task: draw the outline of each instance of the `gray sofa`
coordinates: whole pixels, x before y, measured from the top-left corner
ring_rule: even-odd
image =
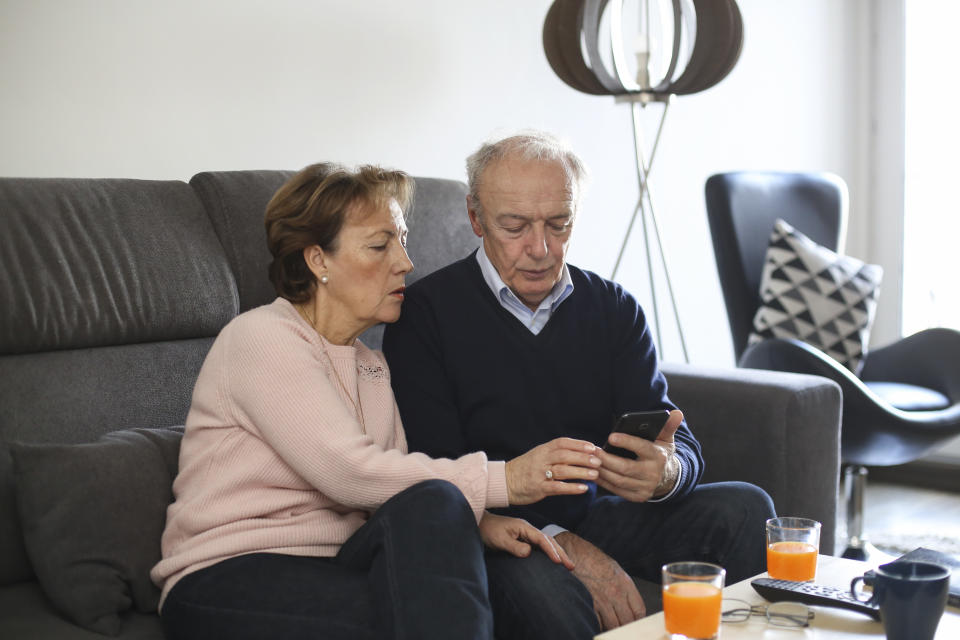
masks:
[[[157,593],[146,573],[159,556],[159,537],[176,467],[179,439],[196,375],[213,338],[232,316],[275,297],[265,275],[269,257],[263,239],[262,214],[269,197],[292,172],[243,171],[199,174],[186,182],[106,179],[0,179],[0,638],[102,638],[104,633],[125,638],[162,638],[156,610]],[[832,551],[837,489],[840,395],[837,385],[822,378],[747,370],[705,370],[690,366],[664,365],[674,397],[702,442],[707,461],[706,480],[739,479],[762,485],[773,497],[780,513],[813,517],[823,522],[823,549]],[[416,278],[468,253],[477,243],[466,221],[463,183],[421,177],[408,224]],[[380,331],[373,328],[364,339],[379,346]],[[719,332],[726,320],[716,317]]]

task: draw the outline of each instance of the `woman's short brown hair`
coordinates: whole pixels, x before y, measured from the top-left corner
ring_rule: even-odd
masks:
[[[369,165],[360,166],[354,171],[333,163],[317,163],[304,168],[287,181],[275,194],[267,205],[265,216],[267,243],[273,259],[269,267],[269,275],[278,295],[292,302],[304,302],[309,299],[316,284],[314,276],[304,261],[303,250],[316,244],[326,252],[334,253],[337,248],[337,237],[349,215],[386,206],[389,199],[396,199],[405,215],[412,198],[414,182],[406,173]]]

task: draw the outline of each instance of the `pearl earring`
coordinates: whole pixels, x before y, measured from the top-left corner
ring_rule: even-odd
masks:
[[[329,277],[325,274],[324,274],[319,279],[322,284],[327,284],[329,281]]]

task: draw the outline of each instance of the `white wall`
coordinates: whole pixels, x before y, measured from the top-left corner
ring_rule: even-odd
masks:
[[[463,159],[482,139],[499,130],[532,126],[551,130],[569,138],[595,175],[575,237],[570,261],[608,276],[637,195],[628,106],[573,91],[552,74],[541,48],[541,31],[549,0],[486,0],[482,2],[431,0],[345,2],[341,0],[165,0],[0,0],[0,175],[187,179],[198,170],[297,168],[320,159],[387,164],[417,174],[463,179]],[[677,99],[672,106],[651,180],[692,361],[702,364],[732,366],[732,352],[703,205],[703,182],[713,172],[749,168],[834,171],[849,180],[852,208],[850,254],[869,255],[866,155],[869,119],[864,72],[864,14],[870,7],[868,0],[739,0],[745,23],[745,46],[738,66],[723,83],[704,93]],[[644,302],[646,297],[641,235],[637,232],[619,279]],[[675,342],[667,335],[666,360],[681,358]]]

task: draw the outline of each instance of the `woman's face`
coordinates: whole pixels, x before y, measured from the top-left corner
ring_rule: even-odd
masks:
[[[337,237],[336,251],[322,254],[322,269],[314,273],[328,276],[327,284],[317,283],[317,325],[324,325],[335,334],[344,332],[357,334],[381,322],[395,322],[399,317],[404,296],[404,277],[414,268],[405,250],[407,230],[402,211],[396,200],[391,197],[384,206],[371,210],[362,206],[349,213],[343,227]]]

